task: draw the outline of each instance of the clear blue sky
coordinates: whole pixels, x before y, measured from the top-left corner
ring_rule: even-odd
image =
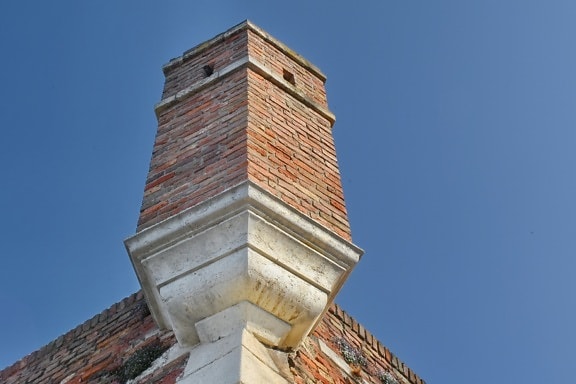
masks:
[[[134,233],[156,127],[153,105],[159,101],[163,84],[162,65],[185,50],[248,18],[319,66],[328,76],[327,86],[330,109],[338,116],[334,130],[354,241],[367,252],[336,301],[429,383],[572,383],[576,340],[576,200],[576,2],[572,0],[502,0],[248,1],[47,1],[1,0],[0,5],[0,163],[2,167],[0,179],[0,368],[12,363],[139,289],[122,240]]]

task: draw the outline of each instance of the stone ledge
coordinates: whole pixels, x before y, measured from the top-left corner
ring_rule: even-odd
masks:
[[[143,230],[137,234],[125,240],[125,245],[129,253],[136,257],[142,258],[156,251],[162,246],[174,244],[193,234],[199,233],[208,227],[236,215],[250,205],[254,212],[261,212],[260,216],[267,217],[274,222],[278,222],[283,228],[288,233],[322,254],[331,255],[337,255],[335,260],[341,259],[347,266],[352,266],[357,263],[363,252],[360,248],[309,218],[252,182],[246,181],[214,197]]]
[[[283,349],[296,348],[318,321],[359,259],[362,251],[358,248],[253,184],[247,181],[173,217],[144,230],[125,242],[128,251],[154,317],[160,327],[172,329],[180,343],[188,347],[200,341],[194,325],[203,319],[244,301],[248,301],[290,325],[290,329],[282,335],[276,335],[279,344],[274,346]]]

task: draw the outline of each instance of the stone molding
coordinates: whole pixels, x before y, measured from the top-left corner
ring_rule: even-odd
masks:
[[[361,250],[252,183],[245,182],[145,230],[124,241],[154,317],[160,327],[172,329],[180,343],[185,346],[193,346],[200,341],[197,328],[202,320],[243,302],[253,303],[259,310],[248,316],[258,338],[263,342],[277,348],[288,350],[298,347],[320,318],[361,256]],[[277,318],[276,324],[270,327],[270,316]],[[253,325],[262,320],[262,325]]]

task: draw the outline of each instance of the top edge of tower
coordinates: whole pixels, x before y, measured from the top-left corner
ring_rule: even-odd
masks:
[[[280,41],[275,38],[249,20],[246,20],[240,23],[204,42],[197,45],[192,48],[187,50],[181,55],[172,59],[161,68],[165,74],[177,67],[181,65],[192,57],[200,54],[207,49],[241,32],[250,30],[270,44],[274,46],[299,64],[306,68],[322,81],[326,82],[326,76],[319,68]]]

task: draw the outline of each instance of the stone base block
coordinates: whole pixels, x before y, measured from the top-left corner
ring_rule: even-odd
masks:
[[[283,375],[270,355],[267,348],[260,343],[247,329],[240,329],[227,336],[212,343],[201,343],[190,352],[189,362],[185,369],[183,376],[178,380],[177,384],[189,384],[208,383],[231,384],[261,383],[272,384],[289,384],[294,382]]]

